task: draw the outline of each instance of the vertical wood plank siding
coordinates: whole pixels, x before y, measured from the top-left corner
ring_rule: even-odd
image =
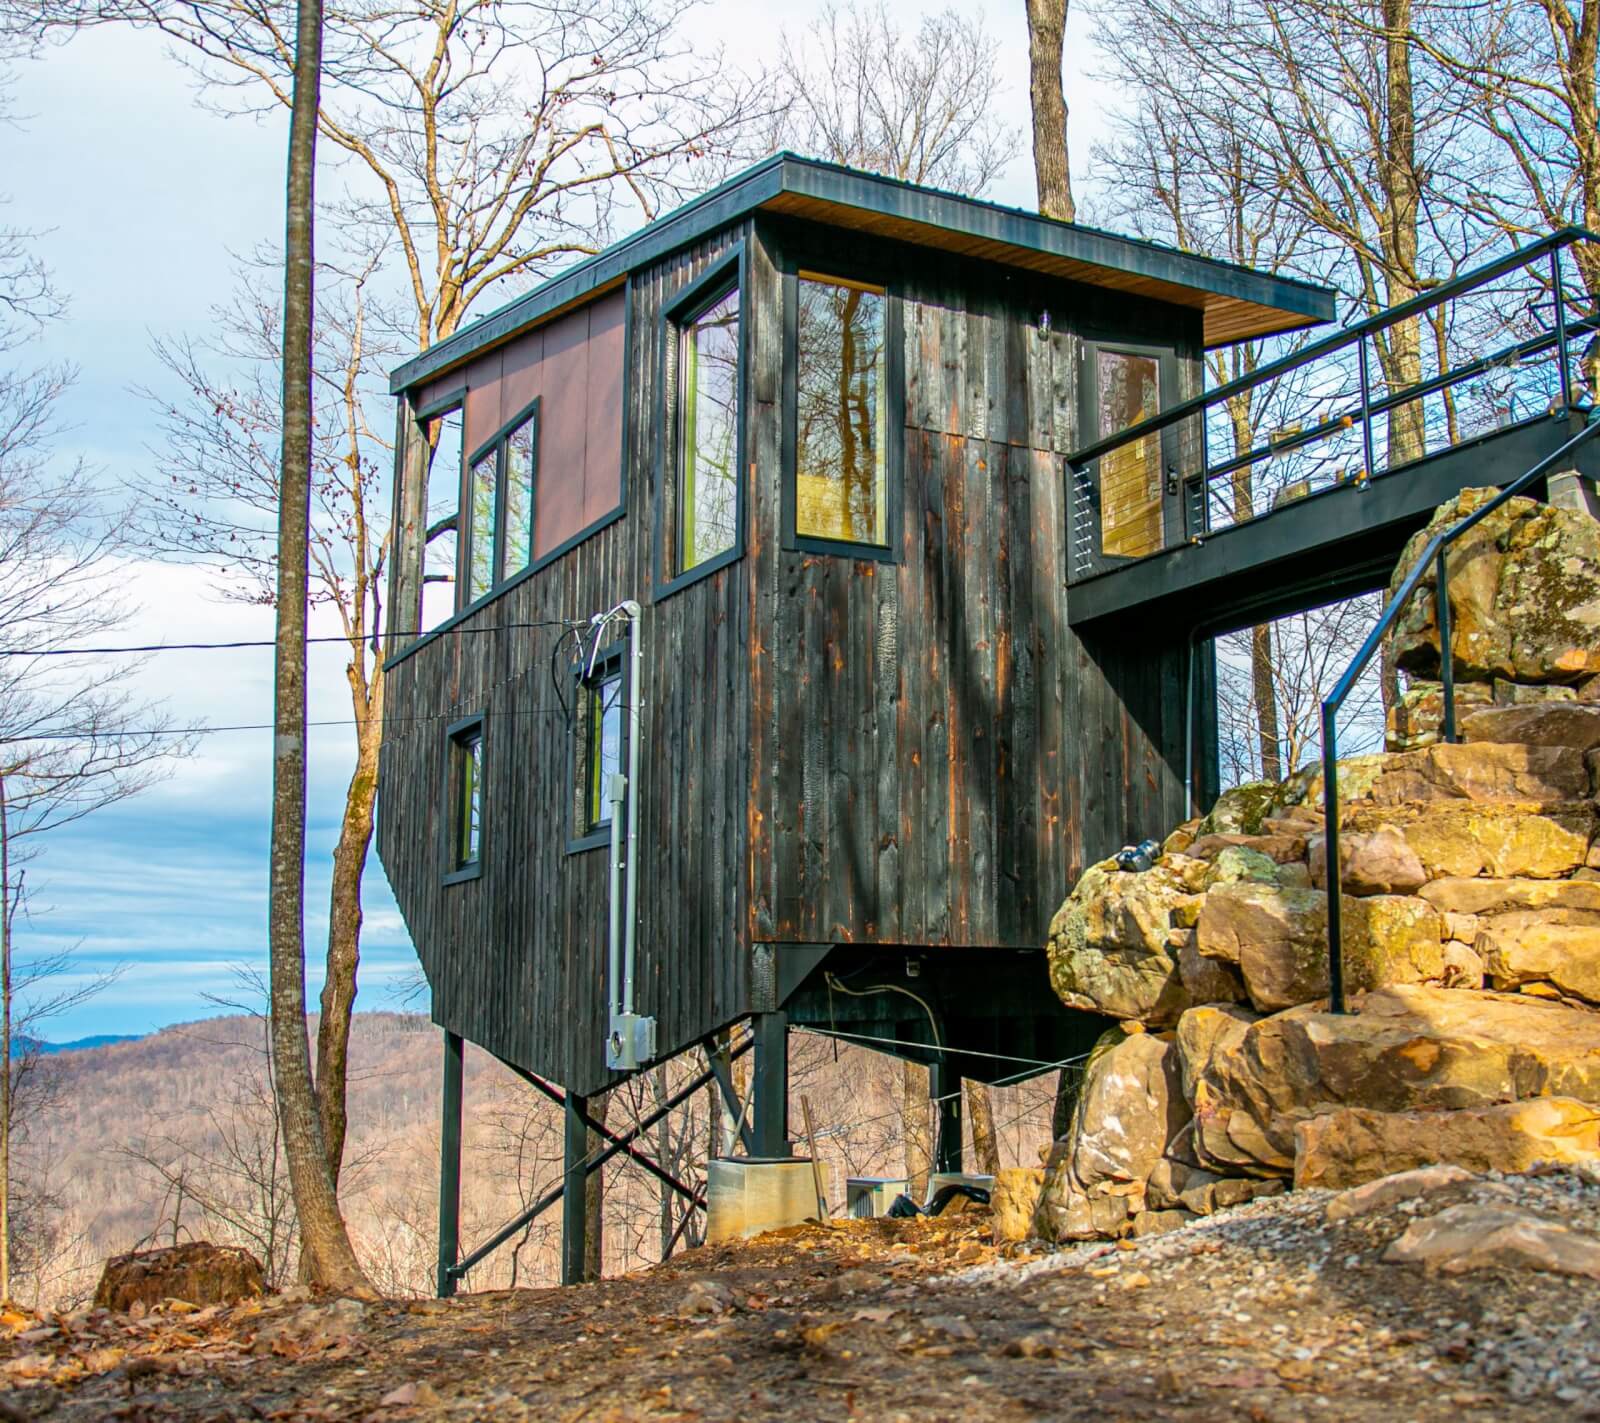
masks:
[[[550,675],[556,628],[440,636],[394,666],[389,673],[378,821],[380,853],[432,987],[434,1020],[491,1051],[589,1095],[614,1079],[604,1067],[608,853],[604,848],[570,854],[572,742]],[[740,238],[733,229],[637,273],[630,283],[624,440],[626,515],[476,612],[465,628],[587,618],[631,596],[645,605],[645,733],[642,745],[637,1011],[657,1016],[663,1042],[677,1045],[740,1016],[747,1000],[745,823],[749,776],[747,563],[738,561],[652,607],[652,516],[656,467],[653,422],[658,378],[657,317],[664,300]],[[481,711],[485,714],[484,871],[478,879],[443,887],[445,725]],[[561,475],[541,459],[541,479]]]
[[[635,272],[629,280],[623,517],[476,612],[467,628],[587,617],[631,596],[647,606],[637,1010],[657,1017],[661,1051],[675,1051],[750,1011],[750,949],[763,942],[1041,947],[1052,915],[1085,863],[1182,818],[1184,632],[1149,628],[1112,645],[1083,642],[1067,626],[1064,453],[1078,444],[1080,344],[1085,337],[1176,341],[1186,380],[1198,378],[1198,316],[1130,297],[759,218]],[[587,1095],[604,1087],[607,851],[568,852],[573,747],[549,673],[556,628],[437,637],[390,671],[378,819],[379,849],[432,986],[435,1020],[496,1053]],[[905,407],[898,562],[877,562],[783,550],[780,535],[783,250],[799,237],[835,244],[841,276],[858,253],[894,273],[903,316]],[[683,285],[739,240],[745,240],[747,537],[744,558],[652,605],[660,310]],[[484,874],[468,883],[442,886],[446,724],[482,711],[485,718]],[[513,344],[502,355],[506,372],[523,365]]]
[[[1079,444],[1078,370],[1083,339],[1160,340],[1176,347],[1186,382],[1197,379],[1200,329],[1190,314],[1087,288],[861,247],[861,260],[895,272],[903,305],[905,400],[902,543],[897,564],[818,555],[781,548],[776,463],[781,375],[775,346],[762,352],[772,402],[756,406],[753,444],[763,476],[755,482],[750,559],[759,641],[752,671],[750,938],[755,941],[1040,947],[1054,912],[1085,864],[1145,835],[1159,835],[1183,814],[1183,688],[1188,648],[1181,630],[1148,629],[1115,645],[1084,644],[1067,626],[1064,454]],[[764,224],[756,258],[763,310],[776,313],[784,244],[817,240],[797,224]],[[850,276],[848,256],[831,269]]]

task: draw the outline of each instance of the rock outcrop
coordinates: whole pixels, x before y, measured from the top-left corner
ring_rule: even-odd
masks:
[[[1054,1239],[1144,1234],[1288,1185],[1345,1187],[1448,1161],[1470,1171],[1524,1171],[1541,1162],[1600,1162],[1600,522],[1574,511],[1516,499],[1481,524],[1450,557],[1459,745],[1440,742],[1440,653],[1433,591],[1424,588],[1401,621],[1390,652],[1415,680],[1390,717],[1387,752],[1341,760],[1339,862],[1347,1014],[1328,1011],[1328,857],[1319,767],[1226,792],[1207,816],[1174,829],[1150,870],[1122,871],[1112,859],[1089,868],[1055,918],[1049,946],[1052,985],[1065,1003],[1118,1021],[1092,1054],[1070,1129],[1051,1153],[1033,1224]],[[1490,491],[1466,491],[1412,541],[1402,571],[1437,528],[1484,503]]]
[[[133,1252],[108,1259],[95,1294],[95,1307],[121,1311],[150,1307],[175,1299],[196,1306],[223,1305],[261,1296],[265,1288],[262,1267],[253,1255],[245,1249],[193,1242],[164,1248]]]

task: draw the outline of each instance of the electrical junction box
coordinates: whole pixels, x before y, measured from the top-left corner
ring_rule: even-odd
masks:
[[[852,1218],[869,1218],[885,1216],[896,1197],[908,1190],[908,1178],[879,1178],[851,1177],[846,1179],[846,1214]]]
[[[653,1060],[656,1055],[656,1022],[655,1018],[632,1014],[619,1014],[613,1020],[607,1041],[606,1066],[613,1070],[633,1071]]]

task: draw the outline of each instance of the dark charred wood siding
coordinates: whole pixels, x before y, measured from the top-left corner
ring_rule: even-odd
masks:
[[[757,654],[753,667],[750,935],[753,941],[1041,947],[1051,917],[1085,864],[1182,819],[1185,639],[1158,631],[1112,646],[1085,644],[1067,627],[1063,455],[1080,443],[1078,388],[1083,339],[1151,340],[1174,348],[1187,381],[1198,379],[1200,326],[1191,313],[1069,284],[1007,274],[855,241],[822,269],[834,275],[892,270],[902,307],[905,393],[901,541],[893,564],[798,552],[780,547],[777,464],[782,375],[766,349],[753,425],[758,466],[750,548]],[[778,308],[784,266],[813,266],[821,235],[802,226],[768,222],[751,264],[763,311]]]
[[[636,274],[629,281],[623,460],[625,515],[476,611],[459,626],[393,664],[388,674],[378,831],[381,855],[431,985],[434,1020],[505,1058],[587,1094],[612,1080],[604,1065],[608,880],[605,848],[569,854],[573,746],[550,673],[557,626],[477,633],[479,628],[585,619],[631,596],[646,606],[646,725],[642,771],[638,1011],[657,1016],[663,1044],[680,1045],[740,1015],[746,1004],[744,825],[748,780],[749,599],[741,560],[651,606],[658,314],[664,300],[740,238],[736,228]],[[485,719],[483,874],[470,882],[443,886],[445,726],[481,712]],[[529,355],[512,345],[503,355],[507,370],[526,365]],[[556,423],[552,390],[544,390],[547,427]]]

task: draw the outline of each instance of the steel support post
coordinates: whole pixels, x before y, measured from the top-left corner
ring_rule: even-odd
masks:
[[[792,1154],[788,1137],[788,1090],[787,1015],[780,1011],[755,1014],[753,1018],[755,1060],[753,1074],[754,1117],[751,1155],[761,1158],[787,1158]]]
[[[454,1294],[456,1285],[455,1267],[458,1262],[463,1083],[463,1041],[460,1036],[446,1031],[443,1036],[442,1110],[440,1148],[440,1188],[438,1222],[438,1263],[436,1286],[438,1298],[448,1298]]]
[[[945,1054],[929,1068],[930,1093],[935,1108],[936,1146],[934,1169],[939,1172],[959,1172],[963,1171],[962,1115],[961,1078],[949,1067]]]
[[[586,1168],[588,1152],[588,1130],[586,1120],[587,1100],[569,1091],[564,1103],[564,1158],[561,1281],[564,1286],[581,1283],[585,1276],[587,1222],[586,1217]]]

